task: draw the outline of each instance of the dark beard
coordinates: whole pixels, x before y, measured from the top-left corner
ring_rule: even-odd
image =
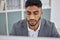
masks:
[[[37,22],[33,25],[30,24],[28,20],[27,20],[29,25],[31,26],[35,26],[39,21],[41,18],[39,18]],[[35,19],[30,19],[30,20],[34,20]],[[35,20],[35,21],[36,21],[37,20]]]

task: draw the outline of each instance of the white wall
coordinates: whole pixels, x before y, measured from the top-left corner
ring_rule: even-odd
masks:
[[[52,0],[51,3],[51,21],[55,23],[57,30],[58,28],[59,35],[60,33],[60,0]]]

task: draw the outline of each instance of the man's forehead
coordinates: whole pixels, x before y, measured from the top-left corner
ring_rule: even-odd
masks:
[[[29,6],[25,9],[31,9],[29,10],[35,9],[39,9],[39,7],[35,6]]]
[[[33,11],[31,12],[36,11],[41,11],[41,9],[31,9],[33,10],[26,9],[25,11],[29,12]]]
[[[26,9],[26,11],[35,11],[43,9],[42,8],[35,6],[28,6]]]
[[[27,10],[27,12],[38,12],[38,10],[35,10],[31,11]]]

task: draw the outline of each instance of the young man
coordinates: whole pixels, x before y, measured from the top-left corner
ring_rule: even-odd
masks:
[[[13,25],[13,28],[11,33],[9,34],[11,35],[20,36],[24,36],[37,37],[58,37],[59,36],[54,24],[54,23],[51,22],[41,18],[42,14],[42,4],[40,0],[27,0],[25,4],[26,12],[25,10],[26,18],[26,19],[18,21],[18,22]]]

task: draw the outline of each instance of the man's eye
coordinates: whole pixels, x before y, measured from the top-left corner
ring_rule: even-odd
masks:
[[[31,15],[31,13],[29,12],[27,12],[27,15]]]
[[[34,15],[37,15],[38,13],[39,12],[34,12]]]

